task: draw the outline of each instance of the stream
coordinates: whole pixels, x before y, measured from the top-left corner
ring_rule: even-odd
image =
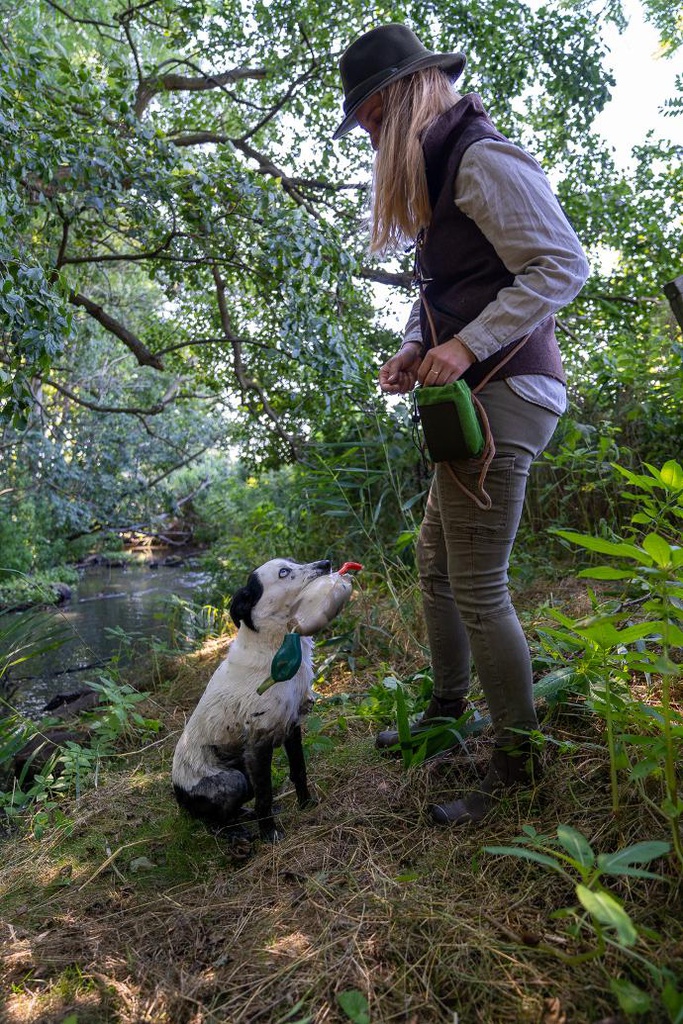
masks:
[[[189,560],[180,565],[152,567],[148,564],[135,564],[124,567],[95,566],[84,569],[78,584],[73,588],[71,599],[56,607],[13,613],[5,618],[24,618],[30,625],[32,636],[56,629],[66,638],[57,648],[27,660],[11,669],[10,682],[14,690],[10,703],[30,719],[39,717],[46,703],[58,694],[75,692],[89,681],[96,681],[110,659],[119,657],[121,664],[129,663],[137,648],[152,640],[162,642],[169,640],[170,628],[166,616],[175,598],[191,601],[198,588],[207,582],[207,576]],[[122,632],[134,639],[133,645],[122,640]]]

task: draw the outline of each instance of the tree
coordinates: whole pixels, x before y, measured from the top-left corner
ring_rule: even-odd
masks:
[[[5,413],[28,443],[38,433],[57,444],[65,409],[79,432],[94,416],[116,424],[114,433],[134,445],[146,433],[163,472],[208,448],[235,446],[251,464],[267,467],[299,459],[310,442],[346,438],[356,422],[380,411],[374,382],[377,364],[396,343],[374,307],[372,282],[381,280],[405,291],[410,283],[410,256],[382,263],[368,259],[362,221],[370,158],[365,141],[353,135],[333,146],[329,139],[341,116],[337,57],[352,36],[388,15],[360,1],[232,5],[224,0],[2,0],[0,192],[0,308],[4,345],[0,370]],[[603,273],[598,265],[581,299],[562,317],[569,365],[584,369],[583,353],[609,349],[613,323],[635,302],[647,322],[652,309],[662,326],[661,281],[676,275],[677,155],[646,141],[635,181],[620,176],[591,130],[592,119],[608,100],[610,83],[598,20],[587,6],[551,4],[533,11],[523,3],[488,0],[472,5],[405,2],[390,13],[414,26],[426,43],[440,50],[458,45],[470,56],[462,86],[479,91],[503,132],[528,145],[554,177],[568,213],[590,250],[617,249],[622,253],[621,274]],[[177,423],[195,423],[199,447],[179,443]],[[110,427],[90,429],[89,436],[104,439]],[[124,416],[138,424],[132,431],[118,422]],[[132,449],[121,450],[121,466],[131,459]],[[665,7],[651,8],[662,26]],[[616,4],[603,17],[622,17]]]

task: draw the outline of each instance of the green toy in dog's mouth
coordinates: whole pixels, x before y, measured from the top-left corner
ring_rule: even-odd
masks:
[[[363,569],[361,563],[348,561],[344,563],[337,572],[316,577],[305,589],[292,611],[292,617],[288,624],[290,631],[286,633],[282,643],[272,660],[270,675],[257,689],[257,693],[261,695],[277,682],[282,682],[293,678],[301,666],[302,658],[301,636],[310,636],[322,629],[336,617],[349,600],[352,592],[352,586],[346,575],[351,570],[358,571]]]

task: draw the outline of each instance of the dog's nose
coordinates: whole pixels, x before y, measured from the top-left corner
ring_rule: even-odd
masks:
[[[329,573],[331,570],[331,562],[328,558],[328,560],[322,560],[315,563],[315,567],[319,572],[321,574]]]

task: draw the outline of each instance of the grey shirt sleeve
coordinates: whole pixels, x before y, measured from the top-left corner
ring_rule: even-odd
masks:
[[[411,342],[416,343],[423,347],[423,341],[420,320],[420,313],[421,301],[418,297],[414,303],[410,312],[404,331],[402,345]]]
[[[509,142],[485,139],[471,145],[463,157],[455,182],[455,202],[459,209],[474,221],[491,244],[506,267],[515,277],[511,285],[501,290],[479,315],[459,332],[459,336],[480,361],[531,330],[544,319],[566,305],[578,294],[588,275],[588,263],[577,237],[567,220],[540,165],[526,152]]]

